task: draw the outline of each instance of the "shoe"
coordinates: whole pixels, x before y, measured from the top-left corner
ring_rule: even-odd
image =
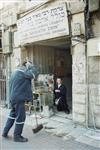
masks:
[[[2,137],[7,138],[8,138],[8,136],[5,132],[4,134],[3,132]]]
[[[23,139],[26,139],[28,142],[28,138],[24,138],[23,136],[19,136]]]
[[[19,136],[21,137],[14,137],[14,141],[17,142],[27,142],[28,140],[29,139],[22,137],[24,136]]]
[[[68,110],[65,111],[66,114],[70,114],[70,111]]]

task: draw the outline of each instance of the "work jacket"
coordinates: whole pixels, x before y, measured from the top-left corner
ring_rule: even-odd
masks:
[[[36,67],[32,66],[31,68],[27,69],[26,67],[22,66],[23,67],[19,67],[12,73],[10,81],[10,101],[12,105],[14,104],[23,102],[28,101],[32,101],[33,99],[32,89],[32,85],[31,81],[34,77],[34,80],[38,75],[39,73]]]

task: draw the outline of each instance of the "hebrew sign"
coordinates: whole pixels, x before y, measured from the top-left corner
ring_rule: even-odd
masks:
[[[21,45],[28,43],[44,40],[58,37],[63,36],[69,35],[68,19],[67,14],[66,5],[67,4],[63,3],[61,4],[43,9],[39,11],[35,12],[34,11],[20,19],[19,19],[17,24],[18,26],[18,30],[20,42]]]

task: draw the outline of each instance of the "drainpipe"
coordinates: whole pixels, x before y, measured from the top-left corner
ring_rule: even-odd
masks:
[[[86,62],[86,125],[87,129],[89,125],[88,126],[89,114],[89,90],[88,77],[88,62],[87,49],[87,38],[88,40],[87,36],[88,30],[87,32],[88,28],[87,30],[88,26],[88,9],[89,5],[88,7],[89,3],[88,0],[86,0],[86,4],[84,12],[84,16],[85,30],[85,48]]]
[[[88,75],[89,69],[88,62],[87,47],[87,42],[89,38],[89,34],[88,33],[89,27],[88,22],[89,24],[89,16],[90,18],[89,14],[90,16],[89,11],[89,0],[86,0],[86,4],[84,14],[85,29],[85,48],[86,62],[86,125],[87,129],[94,131],[95,127],[95,125],[93,130],[91,127],[90,129],[89,124],[89,73]],[[94,124],[94,120],[93,123]],[[91,105],[91,102],[90,103]],[[92,116],[93,118],[93,115]]]
[[[7,95],[6,99],[7,103],[7,107],[10,108],[11,107],[10,104],[10,84],[11,70],[11,53],[13,50],[12,41],[13,43],[12,35],[12,33],[10,38],[12,39],[8,41],[10,41],[9,46],[10,44],[10,51],[7,55],[7,81],[6,88],[7,86],[7,91],[6,95]],[[9,26],[9,30],[11,33],[11,29]]]

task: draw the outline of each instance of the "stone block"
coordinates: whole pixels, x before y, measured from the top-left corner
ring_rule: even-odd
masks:
[[[99,115],[99,120],[100,118],[100,106],[96,106],[95,104],[94,108],[95,114],[97,118]]]
[[[73,94],[85,94],[86,92],[86,85],[84,84],[73,84]]]
[[[84,56],[85,56],[85,45],[82,43],[78,43],[78,44],[74,46],[72,50],[73,58],[76,56],[81,56],[79,57]]]
[[[85,73],[85,68],[86,70],[85,66],[86,64],[86,60],[84,55],[75,55],[77,56],[73,56],[73,63],[72,70],[73,68],[73,73],[77,73],[75,74],[79,73],[77,74],[81,73],[79,74]]]
[[[86,78],[85,80],[86,73],[85,75],[86,69],[86,62],[85,55],[81,54],[82,55],[78,54],[74,54],[76,55],[73,55],[73,63],[72,67],[73,75],[73,83],[85,83],[85,82]]]
[[[84,115],[86,111],[86,106],[83,104],[74,103],[73,106],[73,112],[76,113]]]
[[[74,33],[75,23],[79,23],[81,26],[81,34],[84,34],[85,32],[84,19],[84,13],[78,13],[80,14],[76,14],[72,16],[72,23],[71,21],[72,27],[72,35],[74,35]]]
[[[83,94],[73,94],[73,103],[77,103],[84,104],[86,103],[86,96]]]
[[[73,121],[77,123],[82,124],[84,125],[85,123],[85,115],[82,115],[74,112],[73,115]]]
[[[99,96],[100,98],[100,84],[89,84],[89,95],[92,96]]]
[[[86,80],[85,75],[85,73],[76,73],[78,74],[74,74],[73,77],[73,83],[76,84],[74,83],[78,83],[82,84],[83,83],[84,84]]]
[[[95,99],[95,104],[99,106],[100,106],[100,96],[96,96]],[[100,112],[100,107],[99,110]]]
[[[89,63],[88,61],[89,69],[89,73],[97,73],[98,74],[100,69],[99,66],[100,68],[99,64],[100,62],[100,58],[98,57],[89,57]]]
[[[96,127],[100,129],[100,115],[98,115],[97,117],[96,115],[95,124],[96,122]]]
[[[95,72],[96,73],[93,73],[89,74],[89,84],[100,84],[100,74]]]
[[[89,98],[89,102],[95,105],[95,107],[98,106],[100,106],[100,96],[96,95],[98,96],[94,95],[90,95]]]

